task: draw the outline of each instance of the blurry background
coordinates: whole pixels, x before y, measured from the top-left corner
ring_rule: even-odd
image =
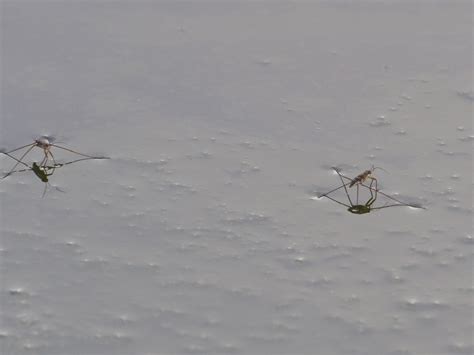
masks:
[[[1,213],[0,276],[0,347],[2,354],[404,354],[470,354],[474,350],[472,338],[472,140],[472,3],[468,1],[429,1],[291,2],[235,2],[1,1],[1,104],[0,147],[11,150],[43,134],[54,136],[60,144],[87,154],[107,154],[113,160],[80,162],[57,170],[49,181],[66,192],[50,189],[42,199],[43,184],[31,173],[17,173],[0,182]],[[381,189],[406,201],[425,204],[427,211],[393,208],[356,216],[329,200],[316,201],[311,198],[340,184],[330,167],[338,166],[351,177],[375,164],[389,171],[375,170]],[[53,150],[59,162],[75,158],[67,152]],[[6,173],[15,162],[2,156],[1,169]],[[39,161],[43,155],[37,148],[26,162]]]

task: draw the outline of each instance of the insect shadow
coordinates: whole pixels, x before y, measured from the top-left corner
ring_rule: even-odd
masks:
[[[380,191],[377,187],[377,179],[371,176],[373,172],[374,168],[365,171],[354,178],[353,179],[341,174],[338,168],[332,167],[339,177],[342,183],[342,185],[323,194],[318,195],[318,198],[325,197],[337,203],[346,207],[349,212],[356,214],[365,214],[375,210],[378,210],[391,207],[409,207],[419,209],[425,209],[422,205],[405,203],[391,196]],[[359,186],[363,187],[369,191],[371,197],[363,204],[359,204]],[[348,203],[342,202],[329,195],[343,188],[348,201]],[[377,199],[378,195],[381,195],[395,203],[386,204],[382,206],[373,207],[373,205]],[[351,187],[355,185],[357,186],[357,196],[354,204],[352,200],[347,187]],[[371,181],[368,186],[364,182],[369,179]],[[375,181],[375,189],[373,186]]]

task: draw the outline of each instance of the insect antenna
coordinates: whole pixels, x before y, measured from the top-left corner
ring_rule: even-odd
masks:
[[[377,167],[373,165],[372,164],[372,169],[370,170],[375,171],[373,170],[379,169],[387,173],[388,173],[390,172],[381,167]]]

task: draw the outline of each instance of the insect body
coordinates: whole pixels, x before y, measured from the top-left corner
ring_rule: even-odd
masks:
[[[376,192],[378,190],[377,183],[377,179],[374,177],[372,175],[375,169],[380,169],[384,170],[384,169],[372,166],[372,168],[363,172],[355,177],[349,184],[349,187],[353,187],[355,184],[357,188],[357,199],[358,201],[359,191],[359,185],[363,184],[365,182],[369,179],[371,180],[370,182],[369,189],[372,189],[372,187],[375,181],[375,188]]]
[[[372,174],[373,170],[367,170],[362,173],[358,175],[353,179],[349,185],[350,188],[356,184],[359,184],[364,182],[369,178],[373,180],[377,180],[374,177],[370,176]]]
[[[54,140],[46,136],[42,136],[34,140],[35,145],[45,150],[49,150]]]

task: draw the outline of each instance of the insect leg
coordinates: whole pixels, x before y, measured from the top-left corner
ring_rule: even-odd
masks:
[[[56,169],[57,165],[53,156],[52,157],[52,153],[51,155],[54,163],[52,167],[52,168],[47,167],[49,168],[47,169],[52,171],[48,174],[49,173],[45,174],[48,176],[52,176],[54,173]]]
[[[383,191],[376,190],[377,192],[378,193],[398,203],[398,205],[390,205],[378,208],[377,209],[388,207],[403,206],[411,207],[413,208],[417,208],[426,209],[426,208],[420,205],[416,204],[408,204],[401,201],[387,194],[382,192]],[[369,189],[370,189],[370,187],[364,184],[361,185],[365,187]]]
[[[53,166],[55,167],[56,166],[56,162],[54,156],[50,150],[48,152],[49,156],[50,155],[53,162]]]
[[[334,169],[338,175],[343,185],[346,195],[347,196],[351,206],[353,206],[353,204],[348,193],[346,186],[348,184],[345,184],[343,179],[342,178],[341,174],[339,173],[338,169]]]
[[[351,206],[350,206],[335,199],[329,196],[323,196],[335,202],[348,208],[353,207]]]
[[[370,207],[375,201],[377,197],[377,189],[375,189],[375,198],[373,192],[374,189],[372,188],[373,182],[375,180],[371,180],[371,182],[369,186],[370,195],[371,195],[370,199],[367,201],[366,206]]]
[[[25,157],[35,146],[36,145],[31,145],[29,149],[27,149],[27,151],[18,159],[14,159],[17,160],[16,164],[12,167],[10,171],[1,178],[3,179],[10,175],[19,164],[22,164],[27,165],[22,162],[22,161]]]
[[[377,179],[373,177],[370,177],[372,181],[371,180],[371,185],[369,186],[372,186],[372,182],[376,181],[375,182],[375,189],[377,192],[378,188]]]
[[[26,167],[28,168],[32,168],[31,167],[27,165],[27,164],[22,161],[21,161],[12,155],[8,153],[4,152],[2,153],[6,155],[7,155],[7,156],[16,161],[20,164],[21,164]]]
[[[52,144],[50,144],[51,146],[71,152],[75,154],[90,158],[95,159],[110,159],[107,157],[96,157],[81,153],[68,148],[63,147],[58,145]]]
[[[38,144],[34,143],[36,142],[32,143],[19,147],[7,152],[3,152],[6,154],[8,153],[12,153],[14,152],[30,146],[34,146]]]
[[[331,190],[330,191],[323,194],[318,195],[317,197],[320,198],[325,197],[331,193],[340,189],[344,187],[344,185],[343,185],[340,186]],[[346,186],[349,184],[347,183],[345,185]]]
[[[41,167],[45,168],[47,163],[48,157],[47,152],[46,154],[46,149],[44,152],[44,157],[40,164],[38,165]]]

